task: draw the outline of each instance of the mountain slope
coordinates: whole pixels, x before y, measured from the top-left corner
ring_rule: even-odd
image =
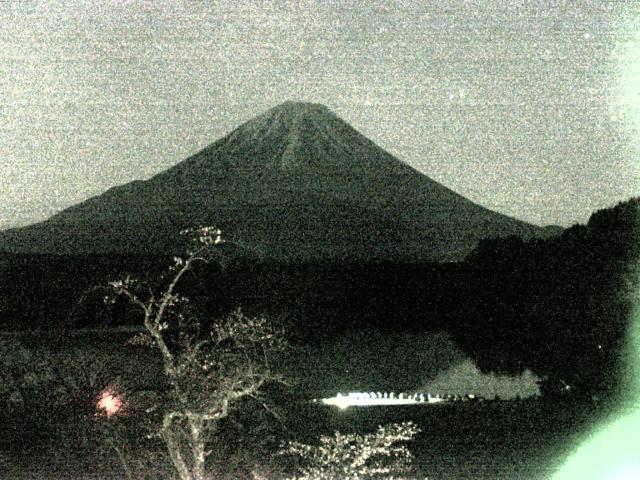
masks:
[[[253,119],[188,159],[146,181],[137,181],[115,188],[61,212],[48,220],[32,226],[0,233],[0,250],[62,253],[119,252],[155,253],[176,250],[177,232],[184,227],[202,224],[213,224],[223,229],[226,238],[237,240],[256,255],[283,260],[350,259],[357,260],[398,259],[460,260],[482,238],[511,235],[524,237],[545,236],[545,230],[478,206],[410,167],[377,146],[323,106],[314,104],[286,102]]]

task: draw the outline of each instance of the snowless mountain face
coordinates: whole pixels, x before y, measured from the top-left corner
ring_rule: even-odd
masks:
[[[0,232],[0,250],[78,254],[91,253],[159,253],[176,252],[180,229],[200,225],[213,225],[222,229],[225,238],[238,241],[250,255],[286,261],[303,260],[420,260],[449,261],[462,259],[481,238],[516,235],[526,238],[545,235],[546,230],[480,207],[420,173],[380,148],[323,106],[309,103],[286,102],[253,119],[188,159],[146,181],[137,181],[118,187],[65,210],[45,221],[28,227]]]

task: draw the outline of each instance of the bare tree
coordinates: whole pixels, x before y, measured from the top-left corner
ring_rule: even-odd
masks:
[[[269,355],[285,346],[283,332],[274,330],[263,317],[250,317],[237,310],[215,323],[205,332],[200,323],[190,316],[186,307],[189,298],[176,293],[177,286],[185,274],[198,262],[208,263],[214,260],[216,247],[223,243],[220,231],[208,226],[180,232],[193,235],[198,247],[187,252],[186,258],[175,257],[166,288],[158,295],[129,277],[123,281],[110,282],[111,300],[122,294],[144,314],[144,325],[148,340],[160,353],[166,378],[170,387],[163,407],[161,425],[159,431],[181,480],[202,480],[206,478],[205,465],[208,454],[207,439],[216,429],[220,421],[229,415],[231,407],[244,397],[254,397],[267,382],[284,381],[270,370]]]

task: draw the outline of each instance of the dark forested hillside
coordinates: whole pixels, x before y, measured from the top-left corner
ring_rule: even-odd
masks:
[[[587,225],[577,225],[568,229],[558,238],[526,242],[516,238],[483,241],[467,259],[469,281],[466,300],[461,301],[453,315],[456,320],[449,325],[457,341],[486,369],[513,373],[528,367],[558,387],[567,385],[594,392],[609,389],[617,383],[618,363],[621,359],[636,286],[640,256],[640,200],[636,198],[592,215]]]

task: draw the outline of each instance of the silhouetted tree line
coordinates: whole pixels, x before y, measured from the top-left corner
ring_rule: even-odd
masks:
[[[239,306],[248,313],[264,313],[284,323],[294,337],[304,341],[312,341],[330,338],[347,330],[376,326],[394,331],[407,329],[422,330],[425,325],[442,328],[446,312],[452,307],[450,292],[464,274],[464,266],[457,264],[415,264],[377,263],[373,264],[309,263],[290,265],[266,261],[259,262],[237,258],[227,262],[222,270],[217,266],[197,265],[184,280],[184,291],[193,301],[193,306],[204,317],[222,315]],[[78,327],[115,326],[140,323],[140,317],[121,300],[113,304],[103,304],[104,288],[108,281],[129,275],[152,284],[173,261],[170,257],[91,256],[5,255],[0,277],[0,324],[3,328]]]
[[[451,331],[460,345],[474,356],[481,368],[511,374],[528,367],[545,379],[545,387],[558,392],[563,389],[584,393],[605,393],[613,390],[618,383],[626,335],[632,310],[640,256],[640,199],[635,198],[611,208],[594,213],[586,225],[574,225],[555,238],[525,242],[517,238],[498,239],[483,241],[466,259],[470,281],[450,324]]]

